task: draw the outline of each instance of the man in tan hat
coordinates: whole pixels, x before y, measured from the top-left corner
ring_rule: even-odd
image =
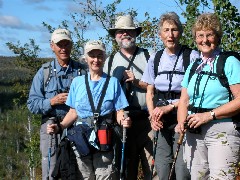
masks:
[[[34,77],[30,91],[29,96],[27,103],[28,109],[34,114],[41,114],[42,116],[41,126],[40,133],[40,148],[42,155],[42,179],[53,179],[51,175],[56,162],[56,147],[59,142],[60,134],[52,135],[48,135],[46,131],[47,124],[54,123],[59,123],[68,112],[69,108],[65,103],[68,95],[68,90],[73,78],[85,72],[82,67],[78,62],[74,61],[70,58],[72,47],[72,40],[71,35],[69,31],[65,29],[57,29],[52,33],[50,46],[56,57],[53,61],[43,64]]]
[[[104,71],[117,78],[120,82],[124,90],[129,103],[129,107],[124,110],[129,111],[129,115],[132,120],[132,127],[128,130],[127,139],[127,146],[126,153],[127,159],[126,174],[126,178],[130,180],[137,180],[139,160],[141,162],[142,168],[144,175],[144,179],[150,179],[151,175],[152,152],[153,148],[152,136],[152,132],[149,120],[148,119],[148,113],[146,103],[146,86],[148,85],[140,81],[144,70],[147,64],[147,61],[149,57],[149,53],[144,49],[136,46],[136,37],[141,34],[142,28],[140,27],[136,27],[133,21],[133,18],[129,15],[117,17],[116,22],[114,28],[109,29],[109,34],[115,39],[118,44],[120,49],[114,56],[112,55],[107,59],[104,67]]]

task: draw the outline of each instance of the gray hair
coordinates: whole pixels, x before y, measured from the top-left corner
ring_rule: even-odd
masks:
[[[174,12],[168,12],[166,13],[161,15],[160,18],[158,25],[158,32],[160,32],[164,22],[166,21],[171,23],[175,23],[177,26],[181,34],[183,33],[183,29],[182,24],[180,21],[180,19],[178,15]]]

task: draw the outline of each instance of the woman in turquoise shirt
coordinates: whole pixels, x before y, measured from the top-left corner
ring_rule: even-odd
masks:
[[[216,74],[217,65],[221,51],[219,48],[222,36],[222,31],[220,22],[217,16],[211,13],[206,13],[199,16],[193,26],[192,31],[198,49],[201,53],[201,60],[193,76],[189,78],[191,71],[192,65],[189,66],[182,83],[182,87],[181,96],[178,107],[178,124],[177,128],[180,133],[186,131],[186,137],[185,156],[187,160],[187,164],[190,171],[192,180],[205,179],[217,179],[221,180],[230,179],[234,179],[234,168],[238,160],[238,155],[240,144],[240,133],[235,128],[237,124],[232,120],[232,115],[233,116],[240,112],[240,61],[233,56],[229,56],[226,61],[224,68],[224,71],[229,83],[230,92],[233,96],[233,100],[229,100],[229,93],[228,89],[222,86]],[[186,124],[188,131],[185,130]]]

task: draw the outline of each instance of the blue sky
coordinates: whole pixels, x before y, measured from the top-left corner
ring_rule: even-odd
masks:
[[[82,12],[82,9],[72,0],[0,0],[0,56],[10,56],[15,55],[7,48],[6,43],[11,42],[15,44],[19,41],[22,45],[29,42],[29,39],[34,39],[37,45],[41,48],[40,57],[53,57],[53,54],[50,49],[49,44],[50,34],[47,29],[43,27],[42,22],[46,22],[47,23],[54,27],[56,27],[61,24],[62,20],[67,20],[71,21],[70,13],[78,12]],[[144,20],[144,13],[147,12],[149,13],[151,17],[159,17],[163,13],[170,11],[175,11],[180,15],[182,8],[177,4],[178,0],[170,0],[166,1],[160,0],[122,0],[117,11],[121,12],[126,10],[129,8],[133,8],[138,11],[138,15],[137,20],[140,21]],[[85,36],[90,39],[97,39],[107,33],[101,29],[101,25],[95,21],[91,22],[91,28],[87,32]],[[240,4],[240,0],[230,0],[239,10]],[[110,0],[101,0],[105,3],[113,2]],[[83,2],[87,0],[77,0]]]

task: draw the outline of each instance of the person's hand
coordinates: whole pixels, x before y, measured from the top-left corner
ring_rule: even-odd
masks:
[[[175,132],[181,134],[185,132],[186,132],[186,128],[184,124],[186,123],[184,122],[178,122],[178,123],[175,127]]]
[[[132,121],[130,118],[130,117],[125,118],[123,117],[122,121],[121,119],[121,125],[125,128],[127,128],[131,127]]]
[[[58,126],[56,125],[58,124],[48,124],[47,127],[47,133],[50,134],[56,134],[59,130]]]
[[[205,113],[200,113],[192,114],[187,117],[188,125],[191,128],[196,128],[200,126],[205,123],[210,122],[208,121],[212,120],[212,117],[209,112],[203,112]]]
[[[123,74],[123,76],[125,80],[125,82],[133,82],[135,80],[135,76],[133,72],[129,70],[125,70]]]
[[[68,93],[60,93],[58,94],[52,98],[51,99],[50,101],[52,106],[57,105],[64,104],[65,103],[67,99]]]
[[[151,126],[154,131],[157,131],[163,128],[163,122],[159,120],[157,120],[159,121],[151,120]]]
[[[165,106],[157,107],[153,110],[152,115],[152,120],[157,121],[159,121],[162,117],[164,114],[168,114],[169,112],[173,110],[173,107],[169,105]]]

